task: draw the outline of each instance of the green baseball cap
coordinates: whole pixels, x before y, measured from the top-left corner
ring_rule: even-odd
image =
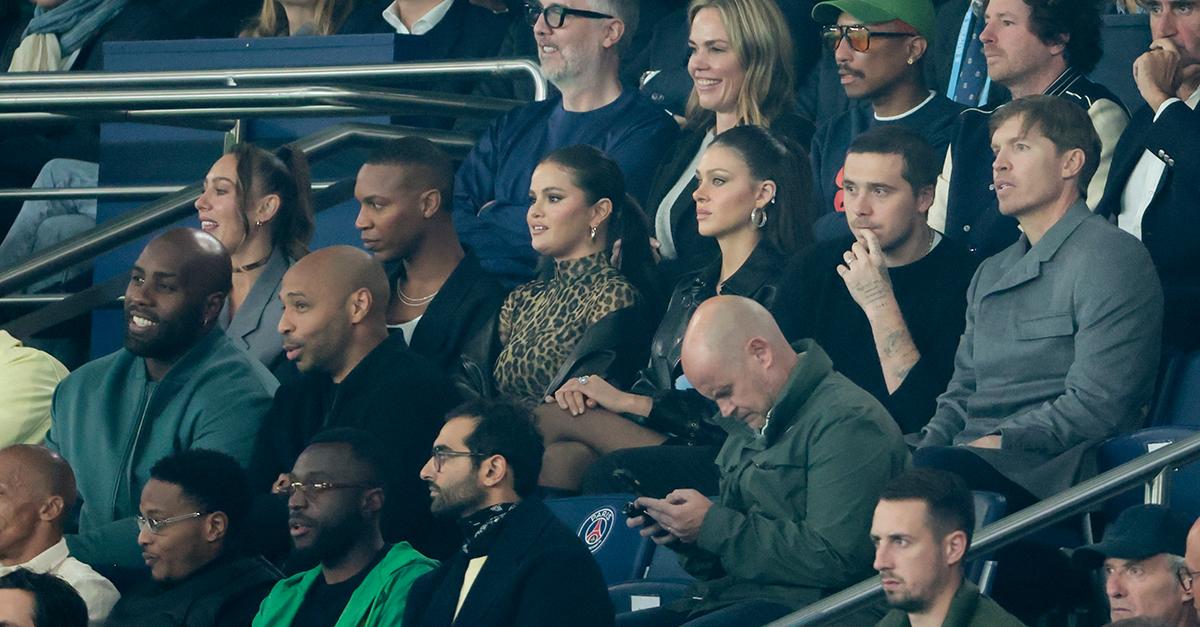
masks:
[[[900,20],[912,26],[922,37],[932,42],[934,34],[934,8],[931,0],[828,0],[814,5],[812,12],[812,18],[819,23],[834,24],[842,12],[849,13],[866,24],[875,24],[896,20]]]

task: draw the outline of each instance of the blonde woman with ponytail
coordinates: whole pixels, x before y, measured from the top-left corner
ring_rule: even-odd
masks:
[[[203,191],[195,203],[202,229],[214,235],[231,254],[233,268],[232,289],[218,320],[234,343],[262,362],[278,377],[292,372],[294,367],[283,356],[282,339],[276,328],[283,310],[277,295],[282,277],[292,264],[307,253],[314,227],[309,170],[304,154],[285,145],[276,154],[250,144],[239,144],[215,162],[205,178]]]

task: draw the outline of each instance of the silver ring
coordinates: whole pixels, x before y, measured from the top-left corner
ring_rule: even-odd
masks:
[[[587,384],[589,380],[589,376],[588,375],[584,375],[577,378],[577,382],[581,385],[585,385]]]

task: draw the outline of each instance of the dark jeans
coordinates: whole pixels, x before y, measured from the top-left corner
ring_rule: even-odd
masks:
[[[793,611],[790,607],[773,602],[762,600],[747,600],[689,619],[689,613],[660,608],[617,614],[616,627],[752,627],[766,624],[784,616]]]
[[[623,449],[601,457],[588,468],[582,483],[582,491],[586,494],[602,494],[627,492],[625,488],[611,477],[615,469],[627,470],[642,483],[648,496],[662,496],[675,489],[691,488],[707,495],[718,494],[719,472],[714,461],[719,450],[718,446],[673,446],[666,445]]]
[[[917,449],[913,455],[913,466],[934,468],[948,471],[961,476],[971,490],[996,492],[1006,497],[1009,513],[1026,508],[1040,500],[1024,488],[1007,478],[967,447],[958,446],[946,447],[932,446]]]

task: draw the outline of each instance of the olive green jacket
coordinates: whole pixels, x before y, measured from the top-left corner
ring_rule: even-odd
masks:
[[[717,417],[718,421],[730,434],[716,460],[720,473],[720,496],[705,516],[695,545],[674,544],[686,569],[699,580],[675,609],[706,611],[744,599],[766,599],[799,608],[871,576],[873,551],[868,532],[878,495],[885,483],[909,466],[909,454],[895,421],[875,398],[832,369],[829,357],[814,341],[805,339],[793,345],[801,357],[770,413],[762,435],[755,434],[738,421]]]
[[[964,581],[954,596],[941,627],[1024,627],[1024,624],[1009,614],[995,602],[982,594],[976,586],[969,581]],[[902,610],[897,609],[891,611],[878,623],[877,627],[911,627],[911,623],[906,613]]]

